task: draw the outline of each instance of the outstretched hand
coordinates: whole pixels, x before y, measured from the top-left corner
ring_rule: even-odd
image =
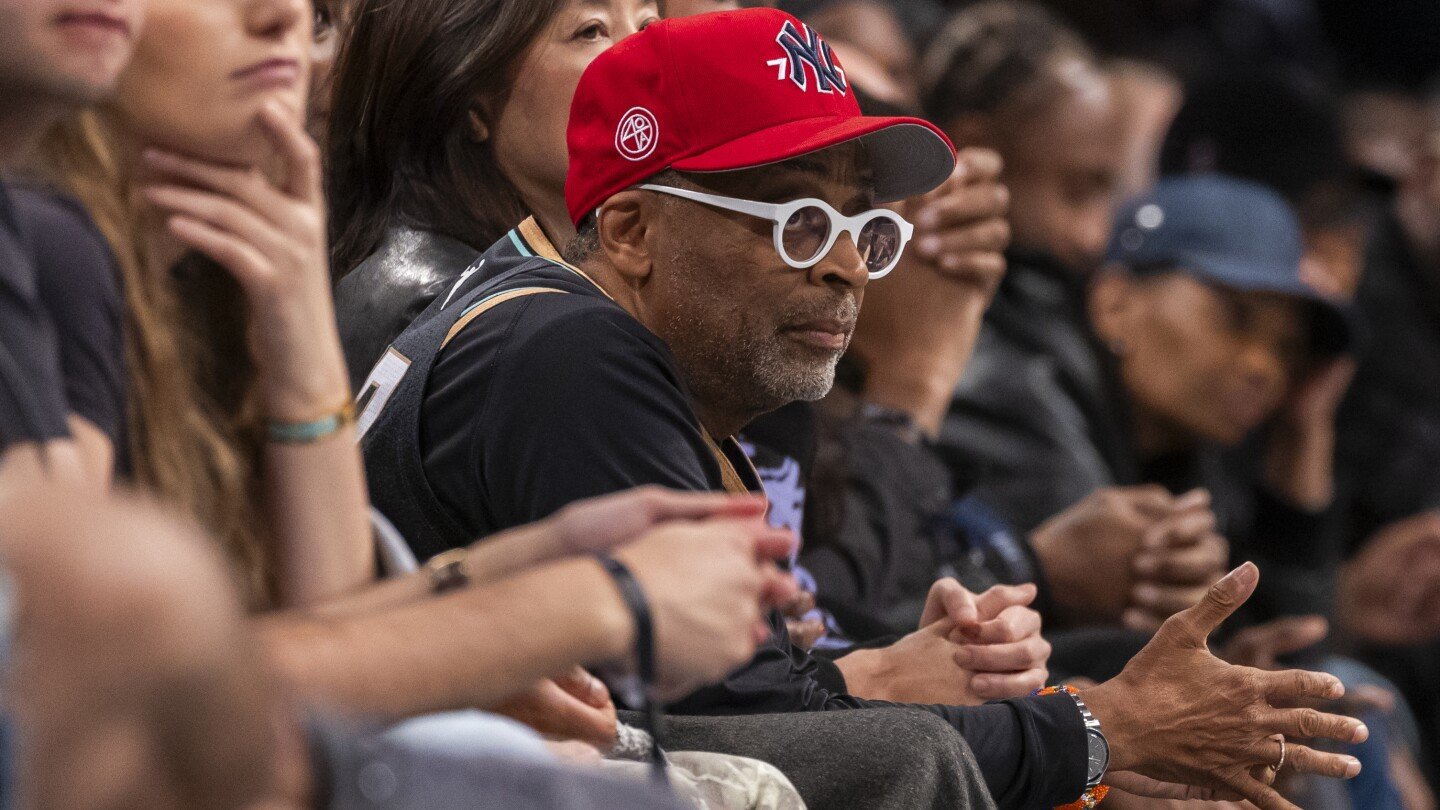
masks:
[[[1281,709],[1272,704],[1336,699],[1344,695],[1343,685],[1334,676],[1301,670],[1269,671],[1227,664],[1212,654],[1207,645],[1210,634],[1252,595],[1259,580],[1259,570],[1248,562],[1214,585],[1199,604],[1168,618],[1152,640],[1115,679],[1081,693],[1111,741],[1111,770],[1137,773],[1151,783],[1197,789],[1219,799],[1242,797],[1263,810],[1299,810],[1268,785],[1267,768],[1280,760],[1279,735],[1285,735],[1285,768],[1329,777],[1352,778],[1361,766],[1353,757],[1317,751],[1295,740],[1325,739],[1354,744],[1367,738],[1369,732],[1360,721],[1308,708]]]

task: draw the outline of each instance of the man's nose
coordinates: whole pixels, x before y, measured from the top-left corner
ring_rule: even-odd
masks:
[[[841,233],[827,254],[815,265],[808,270],[811,283],[823,286],[841,286],[858,289],[863,288],[870,278],[864,261],[853,238],[847,233]]]

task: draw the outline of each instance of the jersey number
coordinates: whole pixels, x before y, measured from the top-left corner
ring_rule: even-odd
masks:
[[[411,364],[410,360],[391,347],[375,366],[366,380],[356,401],[357,423],[357,437],[362,440],[369,429],[375,422],[404,377],[406,372]]]

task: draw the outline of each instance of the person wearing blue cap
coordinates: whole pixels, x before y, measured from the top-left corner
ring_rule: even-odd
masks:
[[[1211,530],[1230,539],[1234,558],[1255,560],[1267,576],[1248,612],[1252,623],[1327,612],[1338,551],[1330,506],[1333,495],[1334,415],[1354,367],[1345,355],[1355,339],[1348,312],[1304,281],[1304,243],[1298,219],[1281,196],[1261,185],[1221,176],[1166,178],[1150,193],[1120,207],[1104,266],[1087,284],[1072,286],[1075,333],[1037,322],[990,334],[947,421],[946,434],[987,471],[976,496],[1025,528],[1105,487],[1158,484],[1175,493],[1205,490],[1219,522]],[[1192,590],[1137,587],[1124,623],[1146,630],[1204,593],[1204,580]],[[1293,619],[1256,628],[1272,652],[1296,652],[1324,637],[1323,621]],[[1144,551],[1134,561],[1135,572],[1116,571],[1113,577],[1144,577],[1159,559]],[[1163,565],[1185,567],[1188,553],[1182,548]]]
[[[1047,323],[1022,323],[986,335],[945,426],[942,440],[955,452],[964,452],[988,471],[978,496],[1025,530],[1103,487],[1159,483],[1178,493],[1207,486],[1223,519],[1220,529],[1242,554],[1258,560],[1270,576],[1260,594],[1260,616],[1313,613],[1326,603],[1334,547],[1324,538],[1332,486],[1333,414],[1352,368],[1342,355],[1352,340],[1347,314],[1302,280],[1303,242],[1297,218],[1280,196],[1257,184],[1216,176],[1167,179],[1150,194],[1121,207],[1106,262],[1087,288],[1073,286],[1076,329],[1064,332]],[[1184,589],[1159,594],[1140,588],[1127,623],[1140,627],[1185,606],[1147,604],[1144,596],[1186,602]],[[1232,468],[1246,440],[1264,442],[1261,462],[1237,474]],[[1251,547],[1250,537],[1265,537],[1264,546]]]

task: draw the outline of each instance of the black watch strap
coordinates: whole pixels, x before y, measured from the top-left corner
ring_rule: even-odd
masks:
[[[656,672],[653,618],[644,590],[629,568],[619,561],[607,555],[596,555],[597,560],[614,581],[632,617],[635,627],[635,648],[637,672],[640,682],[639,698],[643,704],[634,707],[644,715],[646,730],[654,741],[650,752],[658,774],[663,780],[665,764],[660,735],[661,709],[653,694]]]

